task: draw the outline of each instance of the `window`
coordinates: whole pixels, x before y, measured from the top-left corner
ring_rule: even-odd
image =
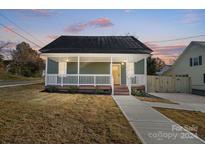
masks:
[[[205,82],[205,74],[203,74],[204,84]]]
[[[197,56],[199,57],[190,58],[190,65],[191,67],[194,66],[202,65],[202,56]]]
[[[202,65],[202,56],[199,56],[199,65]]]
[[[195,66],[199,65],[199,59],[200,58],[196,57],[194,58],[193,59],[193,66]]]
[[[62,74],[66,74],[66,69],[67,63],[65,62],[59,62],[59,72],[57,73]]]

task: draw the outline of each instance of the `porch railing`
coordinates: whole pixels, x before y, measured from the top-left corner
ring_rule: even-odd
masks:
[[[146,75],[142,74],[137,74],[133,75],[130,79],[130,84],[133,85],[137,86],[141,85],[145,85],[146,83]]]
[[[112,85],[112,79],[111,75],[107,74],[74,74],[68,74],[64,75],[56,74],[48,74],[44,77],[46,77],[46,85],[57,85],[61,86],[68,85],[95,85],[93,86],[100,85]]]

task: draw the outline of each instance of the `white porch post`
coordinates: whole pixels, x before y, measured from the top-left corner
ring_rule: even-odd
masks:
[[[128,86],[128,89],[129,89],[129,95],[131,95],[131,83],[130,80],[131,80],[131,77],[128,69],[130,69],[128,68],[130,66],[130,63],[128,64],[128,58],[126,59],[126,84]],[[129,66],[128,65],[129,65]]]
[[[148,57],[144,58],[144,77],[145,79],[144,78],[145,82],[145,92],[147,92],[147,58]]]
[[[113,96],[114,94],[114,82],[113,84],[114,80],[113,82],[112,70],[112,66],[113,60],[111,55],[110,60],[110,79],[111,77],[110,81],[111,80],[112,94]]]
[[[80,70],[80,56],[78,56],[77,60],[78,58],[78,63],[77,68],[78,66],[77,70],[78,78],[78,87],[79,85],[80,80],[79,82],[80,76],[79,78]]]
[[[46,57],[46,61],[45,70],[45,86],[47,86],[47,74],[48,62],[48,57]]]

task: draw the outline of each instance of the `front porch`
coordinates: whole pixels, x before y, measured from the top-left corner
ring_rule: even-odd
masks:
[[[147,55],[140,54],[138,55],[126,55],[128,54],[120,55],[120,54],[108,56],[104,55],[91,55],[87,54],[83,55],[83,54],[78,55],[52,55],[46,58],[45,84],[45,86],[57,86],[61,87],[72,86],[76,86],[80,88],[85,87],[95,87],[97,90],[97,87],[110,87],[113,95],[115,94],[114,90],[116,86],[123,86],[128,88],[128,92],[130,95],[132,86],[140,86],[144,85],[147,90],[146,84],[147,85],[146,81],[147,77],[146,72],[147,72],[146,67],[146,61]]]

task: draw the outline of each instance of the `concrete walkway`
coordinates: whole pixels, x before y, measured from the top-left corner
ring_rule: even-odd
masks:
[[[163,115],[159,112],[155,110],[150,106],[149,106],[132,96],[113,96],[113,98],[124,114],[133,128],[136,133],[139,137],[143,143],[154,144],[167,144],[171,143],[178,144],[194,144],[205,143],[203,140],[191,133],[186,130],[173,121],[169,119]]]

